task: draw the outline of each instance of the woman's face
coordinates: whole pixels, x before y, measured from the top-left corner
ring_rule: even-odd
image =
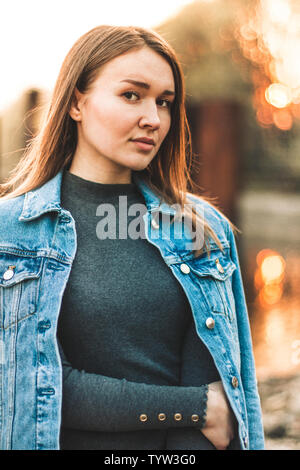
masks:
[[[84,177],[91,176],[99,181],[108,182],[129,182],[131,170],[142,170],[146,168],[157,153],[170,128],[171,120],[171,105],[174,99],[175,85],[172,69],[165,59],[147,46],[140,49],[134,50],[113,59],[102,67],[90,90],[85,94],[81,94],[76,90],[77,103],[74,103],[70,111],[70,116],[78,123],[78,143],[70,171],[80,173]]]

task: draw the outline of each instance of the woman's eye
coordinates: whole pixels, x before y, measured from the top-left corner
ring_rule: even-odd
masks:
[[[165,99],[161,99],[157,101],[159,102],[158,103],[160,106],[169,108],[171,106],[171,102],[169,100]]]
[[[138,98],[139,100],[139,96],[136,92],[128,91],[130,92],[126,92],[122,95],[124,96],[130,101],[137,101]]]

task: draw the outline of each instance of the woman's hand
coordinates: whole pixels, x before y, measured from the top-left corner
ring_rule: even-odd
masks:
[[[217,381],[209,384],[208,393],[206,419],[206,424],[201,430],[205,437],[210,440],[217,450],[225,450],[234,436],[234,417],[229,404],[221,381]]]

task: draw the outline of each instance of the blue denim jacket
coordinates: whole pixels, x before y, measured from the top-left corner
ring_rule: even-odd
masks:
[[[71,214],[60,206],[60,192],[63,171],[42,186],[23,195],[7,200],[0,200],[0,366],[1,375],[0,416],[1,425],[0,449],[59,449],[62,397],[62,368],[56,336],[57,323],[63,295],[77,249],[75,223]],[[225,248],[223,253],[212,240],[210,258],[205,251],[199,258],[195,258],[185,238],[176,237],[176,222],[169,236],[165,236],[163,218],[159,227],[151,222],[158,211],[166,215],[176,213],[174,207],[164,203],[153,193],[138,173],[134,173],[134,179],[145,200],[147,211],[144,216],[146,239],[158,247],[163,258],[183,288],[190,303],[198,335],[209,349],[220,375],[229,401],[238,423],[241,449],[263,449],[264,442],[260,402],[258,394],[248,317],[234,235],[227,221],[208,203],[191,196],[208,222],[215,231]]]

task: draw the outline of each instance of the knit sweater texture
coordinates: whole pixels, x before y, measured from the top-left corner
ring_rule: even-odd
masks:
[[[103,184],[86,180],[65,170],[61,190],[61,205],[70,212],[75,220],[77,239],[77,250],[68,282],[64,293],[58,325],[58,337],[63,366],[63,395],[61,441],[61,449],[209,449],[214,448],[200,431],[205,421],[207,394],[207,384],[220,379],[213,360],[196,333],[189,302],[181,286],[155,246],[146,240],[141,216],[146,209],[145,201],[134,183],[122,184]],[[139,238],[126,237],[130,224],[137,220],[139,214]],[[124,212],[124,201],[129,209],[134,204],[140,204],[141,212],[128,216]],[[199,415],[199,422],[192,422],[191,415]],[[181,419],[177,421],[174,417],[180,413]],[[140,420],[141,415],[146,416],[147,420]]]

